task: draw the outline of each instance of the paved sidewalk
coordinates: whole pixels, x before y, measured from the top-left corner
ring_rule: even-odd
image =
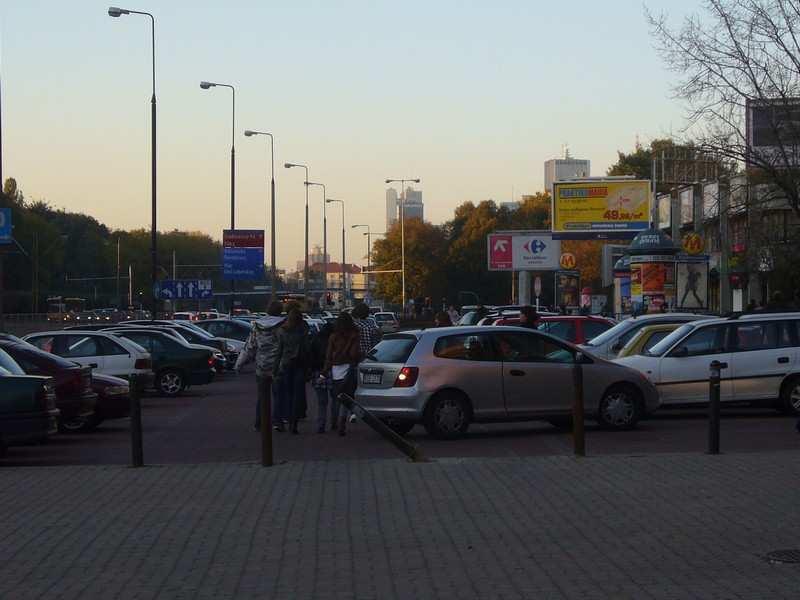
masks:
[[[6,468],[0,470],[0,599],[32,598],[178,598],[537,599],[795,599],[800,597],[800,565],[770,564],[762,556],[775,549],[800,548],[800,452],[711,456],[696,454],[590,458],[578,461],[569,457],[447,460],[422,465],[390,460],[290,463],[266,470],[251,464],[154,467],[136,470],[120,467]]]

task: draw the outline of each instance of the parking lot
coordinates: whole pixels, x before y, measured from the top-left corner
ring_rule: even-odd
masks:
[[[259,435],[252,430],[254,407],[255,379],[251,372],[238,376],[226,373],[210,385],[192,388],[179,398],[146,397],[143,402],[144,450],[145,462],[151,464],[195,463],[239,463],[259,460]],[[570,454],[573,448],[570,435],[542,422],[491,425],[473,424],[465,438],[453,441],[441,441],[430,438],[419,425],[407,437],[432,458],[540,456]],[[587,421],[587,455],[705,452],[707,442],[707,419],[704,411],[661,411],[653,418],[641,422],[636,430],[627,432],[600,431],[593,422]],[[42,445],[11,448],[0,466],[39,466],[75,464],[126,464],[130,458],[129,419],[104,422],[95,432],[83,434],[58,434]],[[362,422],[351,425],[348,436],[343,439],[333,433],[315,434],[315,405],[313,393],[309,387],[309,418],[300,425],[301,434],[275,433],[275,456],[277,461],[315,461],[398,457],[397,451]],[[794,420],[769,409],[724,409],[721,435],[723,452],[771,451],[797,449],[800,443]]]

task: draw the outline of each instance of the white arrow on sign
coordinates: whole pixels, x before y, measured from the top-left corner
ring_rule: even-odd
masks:
[[[504,239],[497,239],[494,244],[493,251],[497,252],[497,251],[505,253],[507,250],[507,246],[508,240]]]
[[[194,282],[189,282],[186,284],[187,292],[187,297],[189,298],[193,298],[194,296],[194,289],[195,285]]]
[[[183,287],[184,287],[182,282],[176,282],[175,286],[176,288],[176,297],[178,298],[182,298],[184,297],[183,292]]]

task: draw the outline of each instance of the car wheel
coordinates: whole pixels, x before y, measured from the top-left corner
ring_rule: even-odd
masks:
[[[641,407],[640,396],[637,390],[630,386],[614,386],[605,393],[599,405],[597,419],[601,426],[607,429],[622,430],[628,430],[635,427],[641,416]]]
[[[408,434],[414,427],[416,423],[412,421],[403,420],[399,420],[391,418],[383,419],[384,424],[396,433],[402,436]]]
[[[453,392],[445,392],[437,395],[429,401],[425,414],[424,425],[429,435],[441,439],[453,439],[459,437],[465,433],[469,427],[470,413],[469,403],[461,394]]]
[[[158,374],[156,384],[159,391],[163,396],[174,397],[180,394],[186,387],[185,381],[182,373],[176,370],[167,370]]]
[[[789,414],[796,415],[800,415],[800,377],[792,377],[784,383],[781,396],[782,403],[782,408]]]
[[[84,433],[94,430],[99,424],[101,420],[94,416],[86,418],[75,418],[67,420],[59,420],[58,425],[59,431],[66,433]]]

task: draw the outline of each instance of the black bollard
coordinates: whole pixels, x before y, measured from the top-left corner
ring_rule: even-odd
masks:
[[[572,412],[573,414],[573,443],[575,456],[582,457],[586,456],[585,447],[584,406],[583,372],[582,368],[583,354],[576,352],[573,373],[574,392]]]
[[[130,378],[129,388],[130,392],[130,418],[131,422],[130,426],[131,436],[131,467],[143,467],[143,461],[142,423],[141,418],[141,385],[137,374],[132,374]]]
[[[710,364],[709,393],[709,423],[708,446],[708,454],[716,455],[720,453],[720,390],[721,370],[727,368],[727,363],[723,363],[715,360]]]
[[[259,404],[260,409],[261,437],[261,464],[265,467],[273,466],[273,433],[271,413],[271,407],[270,405],[272,380],[268,379],[265,383],[261,383],[258,385],[267,385],[268,393],[263,393],[259,390],[260,399]]]

